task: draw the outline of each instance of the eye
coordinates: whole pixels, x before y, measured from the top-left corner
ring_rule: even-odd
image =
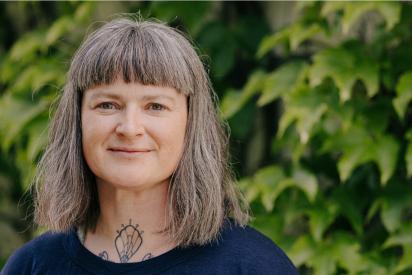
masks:
[[[109,110],[114,109],[116,108],[115,104],[114,104],[110,102],[103,102],[99,104],[95,107],[102,109]]]
[[[149,105],[149,109],[156,111],[161,111],[166,109],[167,108],[163,105],[158,103],[150,103]]]

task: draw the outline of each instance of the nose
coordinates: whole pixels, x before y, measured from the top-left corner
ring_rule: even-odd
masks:
[[[142,114],[141,114],[137,108],[127,108],[127,110],[126,108],[120,117],[119,115],[119,120],[116,127],[116,133],[121,136],[128,137],[133,137],[138,136],[144,134],[145,130],[143,118]]]

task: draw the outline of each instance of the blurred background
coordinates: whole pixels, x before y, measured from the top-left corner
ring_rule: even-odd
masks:
[[[220,100],[221,114],[231,127],[231,160],[241,187],[250,203],[255,217],[252,225],[274,240],[289,256],[303,274],[412,274],[412,107],[409,103],[412,97],[412,4],[406,2],[97,2],[0,2],[0,268],[15,249],[40,233],[31,223],[31,196],[27,191],[35,168],[46,142],[50,108],[63,85],[71,57],[85,35],[99,26],[98,22],[110,20],[120,13],[140,13],[144,18],[153,17],[165,21],[190,35],[207,67]]]

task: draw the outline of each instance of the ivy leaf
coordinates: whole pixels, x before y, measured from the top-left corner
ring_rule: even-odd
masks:
[[[288,254],[294,264],[298,267],[302,265],[306,262],[314,255],[318,246],[314,240],[310,238],[310,235],[302,235],[298,237],[298,238],[292,246],[290,250],[289,249]]]
[[[409,103],[412,99],[412,71],[409,71],[401,76],[397,85],[396,88],[397,97],[393,100],[393,105],[399,117],[403,120],[405,115],[406,110]]]
[[[319,85],[323,80],[323,78],[331,77],[340,91],[340,98],[343,103],[351,98],[351,91],[353,86],[357,79],[362,80],[367,89],[368,96],[371,97],[377,93],[378,89],[378,65],[376,61],[344,48],[330,48],[317,53],[313,58],[313,64],[309,71],[310,81],[311,86]]]
[[[322,275],[326,275],[335,274],[336,268],[336,261],[333,256],[334,256],[334,252],[333,249],[329,243],[324,244],[322,243],[318,248],[316,251],[316,254],[309,259],[307,261],[307,265],[313,268],[314,272],[314,274]]]
[[[408,259],[411,257],[410,252],[411,252],[412,244],[412,223],[408,223],[403,225],[397,233],[390,235],[390,236],[384,243],[382,247],[387,248],[395,246],[401,246],[405,249],[406,248],[407,255],[406,255]],[[412,261],[408,261],[408,263],[406,266],[404,262],[403,258],[399,264],[403,267],[402,268],[398,266],[397,269],[403,269],[412,266]]]
[[[345,182],[349,177],[357,166],[373,159],[374,155],[374,150],[369,146],[372,144],[371,139],[367,132],[361,127],[352,126],[346,132],[343,136],[341,135],[337,137],[335,142],[336,146],[341,146],[342,153],[343,153],[337,164],[339,175],[342,182]]]
[[[47,141],[48,117],[46,114],[44,117],[40,116],[30,123],[27,127],[28,137],[27,151],[27,156],[28,160],[34,163],[36,158],[40,153],[43,148],[45,148]]]
[[[337,232],[332,236],[333,248],[334,254],[339,265],[347,270],[349,274],[357,274],[365,268],[366,264],[363,258],[360,253],[360,244],[353,236],[346,233],[341,232]]]
[[[403,208],[404,204],[394,200],[384,200],[382,206],[381,216],[382,222],[387,230],[390,232],[393,232],[400,227],[401,223],[401,215]]]
[[[375,200],[374,201],[370,207],[367,214],[366,218],[366,222],[370,222],[370,221],[377,213],[382,206],[383,202],[383,199],[381,198],[379,198]]]
[[[11,147],[12,143],[16,141],[17,136],[21,135],[26,125],[40,114],[46,111],[48,104],[44,101],[40,102],[36,104],[30,104],[7,95],[2,98],[0,102],[0,109],[4,112],[2,119],[4,122],[0,124],[0,136],[2,141],[2,145],[3,149],[7,151]]]
[[[324,18],[325,17],[330,14],[330,13],[335,12],[339,10],[343,10],[343,9],[345,6],[345,2],[337,1],[332,1],[328,2],[325,2],[323,6],[322,5],[321,14]]]
[[[258,106],[263,106],[271,102],[280,96],[284,94],[293,92],[303,81],[306,73],[307,66],[305,62],[297,61],[285,64],[272,73],[266,77],[262,93],[258,101]]]
[[[327,204],[324,200],[320,200],[309,209],[306,212],[309,218],[309,226],[311,234],[316,242],[320,242],[324,233],[327,229],[332,223],[335,219],[338,213],[338,209],[337,205],[332,202]]]
[[[281,241],[284,236],[283,232],[283,227],[284,223],[282,217],[278,215],[259,215],[255,217],[254,218],[252,222],[252,226],[270,238],[279,245],[279,241]]]
[[[289,47],[293,52],[298,48],[301,43],[311,38],[321,32],[323,30],[319,24],[315,23],[308,25],[301,23],[303,22],[298,22],[279,31],[272,35],[265,37],[262,41],[257,52],[257,57],[260,58],[264,56],[268,51],[275,47],[280,43],[284,42],[289,41]]]
[[[238,183],[239,187],[242,191],[245,196],[246,200],[250,203],[256,200],[260,193],[259,185],[255,184],[254,183],[250,178],[242,178]]]
[[[358,235],[361,235],[363,231],[363,217],[361,213],[361,208],[359,207],[361,204],[360,200],[356,193],[350,189],[341,186],[334,191],[332,197],[333,201],[338,203],[339,209],[339,213],[341,214],[348,220],[352,227]],[[348,201],[352,201],[353,203],[348,204]]]
[[[317,179],[312,173],[307,170],[306,170],[301,167],[298,166],[294,169],[292,177],[293,185],[299,188],[303,191],[310,202],[314,202],[318,189],[318,184]]]
[[[309,140],[316,124],[318,124],[322,116],[329,108],[317,91],[318,87],[311,89],[305,86],[300,86],[292,93],[285,96],[285,111],[280,120],[277,136],[281,137],[289,126],[294,122],[296,122],[296,129],[299,135],[300,141],[302,144],[306,144]]]
[[[95,7],[95,4],[92,2],[85,2],[87,3],[82,3],[76,10],[75,15],[74,13],[74,18],[76,22],[83,22],[87,20],[89,18],[93,11]]]
[[[409,178],[412,176],[412,142],[409,142],[407,148],[405,158],[406,163],[407,167],[407,174]]]
[[[342,152],[342,155],[337,164],[340,177],[342,182],[346,181],[350,176],[355,168],[362,164],[371,161],[375,161],[379,168],[381,173],[380,180],[382,185],[385,185],[393,174],[395,170],[400,147],[397,141],[392,136],[380,134],[373,138],[365,128],[357,125],[351,125],[348,129],[329,139],[328,143],[324,146],[336,148]]]
[[[301,24],[296,24],[291,33],[290,34],[289,39],[290,47],[292,51],[295,51],[301,43],[311,38],[321,32],[322,30],[321,26],[315,23],[308,26]]]
[[[221,109],[223,117],[227,119],[231,117],[239,111],[247,102],[255,94],[262,89],[264,80],[266,74],[262,71],[255,71],[249,78],[245,86],[242,91],[230,90],[226,92],[221,104]]]
[[[399,22],[400,18],[401,7],[399,3],[395,2],[328,2],[323,6],[321,14],[324,16],[328,15],[329,13],[338,11],[339,10],[343,10],[344,13],[342,21],[342,30],[344,34],[350,33],[349,31],[353,26],[366,12],[373,11],[377,11],[383,18],[386,22],[386,30],[389,31]]]
[[[380,181],[384,186],[393,174],[395,170],[400,147],[397,141],[392,137],[388,135],[380,135],[374,144],[375,150],[374,158],[381,172]]]
[[[381,15],[382,15],[386,22],[386,30],[388,31],[392,29],[400,20],[401,14],[401,4],[398,2],[387,2],[384,1],[380,2],[374,2],[375,6],[375,9],[378,10]]]
[[[395,24],[399,22],[400,16],[400,7],[399,3],[393,2],[357,2],[355,3],[347,3],[344,7],[344,15],[342,25],[343,31],[346,35],[351,28],[359,19],[362,15],[369,11],[377,11],[383,17],[386,22],[386,29],[388,30],[392,29]]]
[[[69,16],[63,16],[54,22],[52,26],[49,29],[46,35],[45,40],[47,46],[49,46],[53,44],[61,37],[65,34],[71,31],[75,28],[75,23],[71,17]]]
[[[285,176],[283,170],[279,167],[271,165],[261,169],[255,174],[254,179],[254,184],[258,184],[260,187],[261,195],[261,199],[262,203],[267,211],[270,212],[273,210],[275,201],[276,199],[283,190],[289,186],[289,183],[282,180],[286,177]]]
[[[35,52],[41,48],[44,43],[44,31],[34,31],[29,33],[28,33],[23,36],[15,43],[10,51],[10,56],[11,60],[16,61],[27,63],[34,57]]]
[[[272,35],[263,38],[256,55],[259,58],[261,58],[268,52],[273,48],[279,44],[279,43],[287,41],[287,39],[291,31],[291,27],[289,27],[279,31]]]
[[[410,244],[403,246],[403,253],[401,257],[401,259],[396,267],[395,272],[401,272],[407,269],[412,267],[412,245]]]

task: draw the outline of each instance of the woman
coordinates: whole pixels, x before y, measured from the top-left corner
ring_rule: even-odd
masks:
[[[296,270],[282,251],[266,237],[246,226],[249,217],[246,205],[236,188],[228,165],[227,140],[223,126],[219,121],[214,103],[214,94],[204,67],[194,49],[181,33],[160,23],[118,19],[104,25],[85,40],[73,58],[64,89],[51,125],[49,143],[38,169],[35,187],[35,222],[52,230],[28,243],[14,253],[3,270],[4,274],[160,274],[297,274]]]

